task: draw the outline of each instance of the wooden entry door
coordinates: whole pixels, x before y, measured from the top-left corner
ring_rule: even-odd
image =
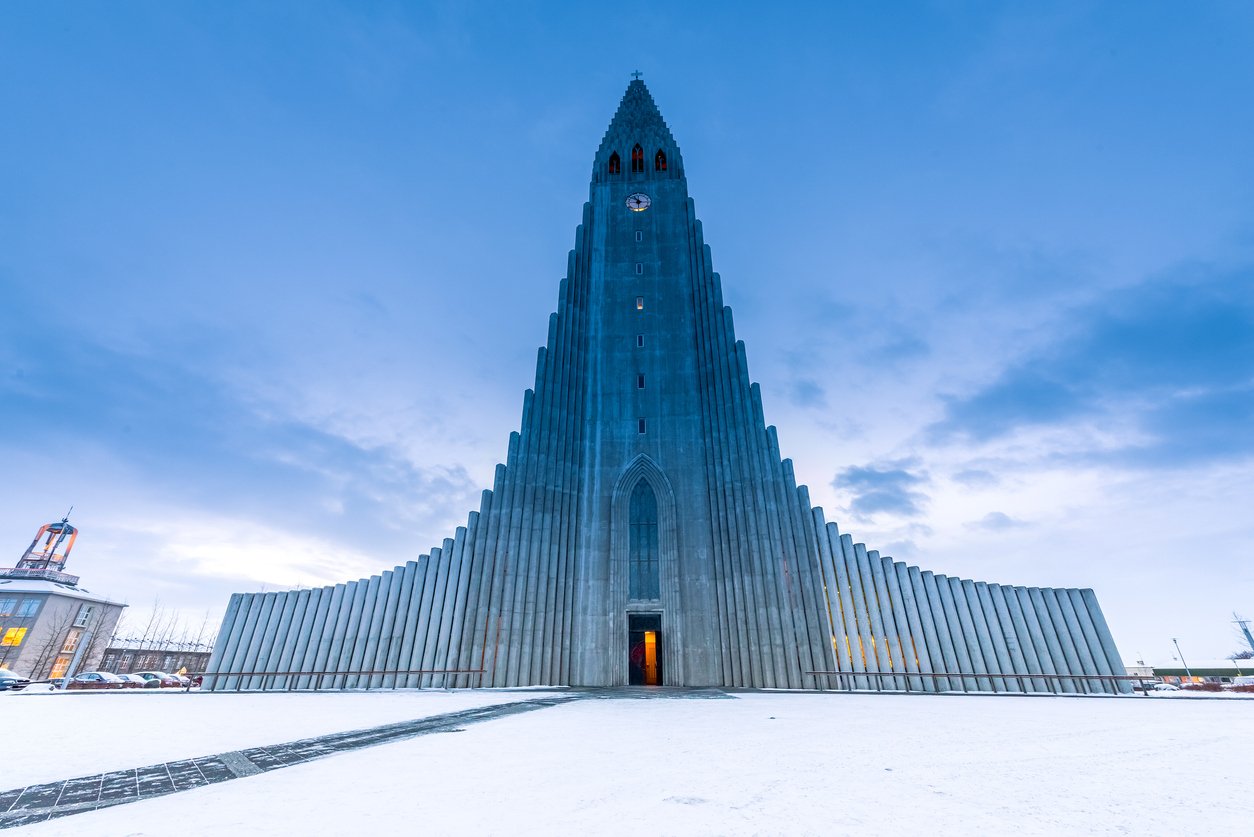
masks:
[[[663,684],[661,614],[628,614],[629,684],[658,686]]]

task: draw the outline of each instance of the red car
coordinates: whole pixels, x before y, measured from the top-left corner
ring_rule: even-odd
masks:
[[[79,689],[121,689],[126,687],[124,681],[116,675],[106,672],[92,671],[94,672],[85,672],[75,676],[66,685],[66,689],[74,690]]]

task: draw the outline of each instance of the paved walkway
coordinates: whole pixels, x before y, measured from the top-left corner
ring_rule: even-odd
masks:
[[[487,706],[359,730],[331,734],[280,744],[236,751],[0,791],[0,829],[8,828],[164,795],[274,770],[330,755],[433,733],[457,731],[470,724],[533,711],[599,695],[595,692],[582,692]]]

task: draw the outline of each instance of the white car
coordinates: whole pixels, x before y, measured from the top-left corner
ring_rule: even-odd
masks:
[[[1179,691],[1179,687],[1169,683],[1158,683],[1153,686],[1154,691],[1168,692]]]

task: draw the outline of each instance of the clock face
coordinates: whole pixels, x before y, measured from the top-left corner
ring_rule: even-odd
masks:
[[[641,193],[635,193],[627,197],[626,204],[629,209],[636,212],[640,212],[645,210],[651,205],[651,200],[648,195]]]

